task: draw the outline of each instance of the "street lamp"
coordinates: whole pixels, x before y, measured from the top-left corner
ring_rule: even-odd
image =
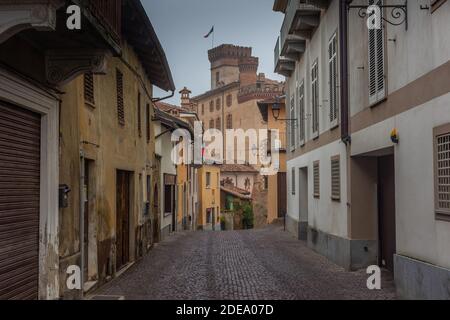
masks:
[[[280,119],[281,107],[280,98],[276,96],[275,101],[272,105],[272,114],[276,122],[277,121],[297,121],[297,119]]]

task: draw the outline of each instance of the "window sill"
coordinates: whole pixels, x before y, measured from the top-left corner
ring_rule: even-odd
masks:
[[[436,215],[436,219],[437,221],[450,222],[450,214],[448,213],[437,212],[435,213]]]
[[[340,203],[341,202],[341,198],[339,197],[331,197],[331,200],[334,202],[339,202]]]
[[[385,97],[369,105],[369,108],[374,108],[380,105],[386,101],[387,99],[387,97]]]
[[[95,103],[90,102],[85,100],[85,105],[93,109],[97,108],[96,107]]]
[[[335,122],[337,123],[332,123],[330,127],[330,131],[333,131],[337,129],[338,127],[339,129],[340,124],[339,126],[339,122]]]

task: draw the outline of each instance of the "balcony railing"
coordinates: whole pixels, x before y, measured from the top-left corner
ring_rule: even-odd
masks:
[[[116,42],[120,44],[121,34],[121,22],[122,4],[122,0],[91,0],[88,5],[88,9],[92,14],[99,22],[111,35]]]

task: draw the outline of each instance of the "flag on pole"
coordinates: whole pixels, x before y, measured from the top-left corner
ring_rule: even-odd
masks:
[[[204,36],[204,38],[209,38],[209,37],[214,31],[214,25],[209,32],[209,33]]]

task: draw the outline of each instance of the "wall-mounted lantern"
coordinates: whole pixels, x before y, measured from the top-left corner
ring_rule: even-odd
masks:
[[[395,127],[391,132],[390,138],[391,136],[391,141],[396,144],[400,143],[399,142],[399,134],[397,129]]]

